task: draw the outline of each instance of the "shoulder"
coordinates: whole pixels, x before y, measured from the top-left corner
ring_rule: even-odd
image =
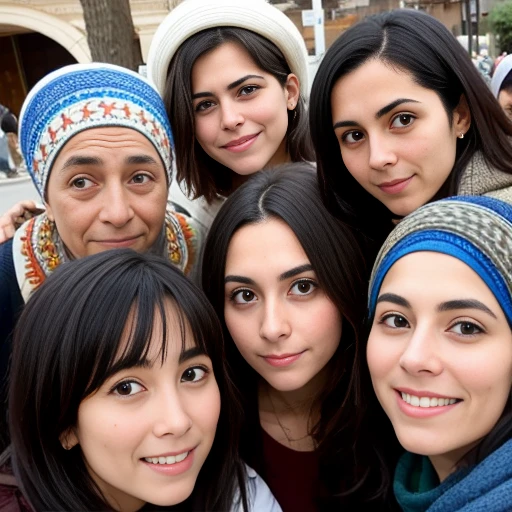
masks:
[[[247,482],[246,483],[249,508],[249,512],[283,512],[267,485],[259,475],[250,467],[246,465]],[[235,509],[236,512],[241,511],[241,507]]]

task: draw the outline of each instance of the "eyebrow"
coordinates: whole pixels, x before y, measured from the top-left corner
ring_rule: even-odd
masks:
[[[151,156],[149,155],[142,154],[138,155],[134,155],[130,156],[125,159],[125,163],[129,165],[138,164],[152,164],[157,165],[157,161]]]
[[[179,360],[179,364],[181,364],[186,361],[198,356],[203,355],[205,355],[205,351],[201,348],[197,346],[192,348],[191,348],[184,351],[180,354]]]
[[[391,293],[385,293],[378,297],[378,298],[376,303],[387,302],[389,302],[406,308],[411,309],[411,305],[410,304],[405,298],[395,294]]]
[[[308,271],[312,271],[313,269],[312,265],[309,263],[295,267],[283,273],[279,276],[279,280],[282,281],[295,276],[301,273]]]
[[[61,172],[66,170],[71,167],[82,166],[101,165],[104,163],[103,160],[97,157],[83,156],[72,156],[66,160],[62,167]]]
[[[313,269],[312,265],[309,263],[301,265],[286,271],[279,275],[279,281],[285,280],[307,271],[312,271]],[[256,284],[254,280],[250,278],[244,276],[234,275],[227,275],[224,280],[225,284],[232,282],[240,283],[250,285],[254,285]]]
[[[249,79],[254,78],[264,79],[264,77],[259,75],[252,74],[248,74],[233,82],[229,84],[226,88],[227,90],[231,90],[237,87]],[[206,91],[205,92],[201,92],[193,94],[192,97],[193,100],[205,97],[210,97],[215,95],[212,92]]]
[[[492,317],[497,319],[496,315],[485,305],[479,301],[474,299],[459,299],[445,302],[441,304],[437,307],[438,312],[442,312],[455,310],[462,309],[476,309],[486,313]]]
[[[376,119],[380,119],[380,118],[388,113],[398,106],[404,103],[420,103],[419,101],[407,98],[400,98],[385,106],[378,111],[375,116]],[[360,125],[357,121],[347,120],[345,121],[340,121],[334,124],[333,129],[336,129],[342,127],[347,127]]]

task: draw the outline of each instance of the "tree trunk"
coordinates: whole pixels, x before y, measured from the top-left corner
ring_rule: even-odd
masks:
[[[139,41],[136,35],[131,15],[129,0],[80,0],[83,10],[88,42],[93,61],[116,64],[136,71],[139,65],[143,63]]]

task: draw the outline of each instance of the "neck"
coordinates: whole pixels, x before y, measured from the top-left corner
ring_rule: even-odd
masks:
[[[438,455],[428,456],[439,478],[440,482],[442,482],[451,474],[457,470],[459,466],[459,462],[472,448],[478,444],[477,441],[471,445],[463,447],[448,453]]]

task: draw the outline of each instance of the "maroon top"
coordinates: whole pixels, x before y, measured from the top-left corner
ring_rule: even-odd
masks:
[[[268,433],[261,429],[263,433],[263,468],[261,476],[267,484],[284,512],[314,512],[320,510],[315,501],[315,497],[318,491],[319,481],[319,460],[316,452],[306,452],[293,450],[277,442]]]
[[[0,473],[0,511],[5,512],[33,512],[32,509],[22,495],[16,483],[14,476],[8,473]]]

